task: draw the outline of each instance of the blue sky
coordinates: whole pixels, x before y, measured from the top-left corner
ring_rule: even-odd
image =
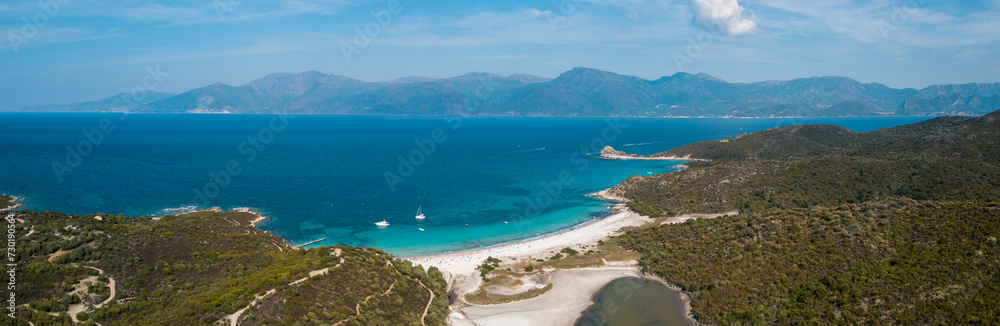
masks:
[[[749,0],[693,0],[659,1],[625,0],[471,1],[344,1],[290,0],[280,1],[216,0],[186,1],[35,0],[0,2],[0,99],[0,109],[99,99],[140,86],[149,66],[168,74],[154,90],[176,93],[218,82],[239,86],[269,73],[314,70],[373,82],[409,76],[449,77],[473,71],[507,74],[523,73],[552,77],[579,65],[652,79],[678,72],[704,72],[734,83],[833,75],[894,86],[922,88],[935,83],[1000,82],[1000,0],[959,1]],[[370,31],[356,42],[357,31],[368,26]],[[344,54],[345,44],[351,53],[349,61]]]

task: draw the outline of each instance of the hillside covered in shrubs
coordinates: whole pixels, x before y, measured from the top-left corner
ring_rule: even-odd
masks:
[[[684,171],[644,177],[634,176],[611,190],[628,198],[628,206],[648,216],[737,211],[741,214],[630,231],[615,240],[624,247],[641,252],[640,266],[691,293],[694,316],[703,323],[723,325],[793,324],[1000,324],[1000,210],[1000,111],[976,118],[942,117],[911,125],[860,133],[833,126],[787,126],[718,141],[696,143],[655,155],[703,157],[711,162],[694,162]]]
[[[378,250],[340,246],[293,250],[281,240],[252,226],[255,214],[236,212],[199,212],[156,219],[104,214],[79,215],[25,211],[2,213],[13,216],[16,234],[17,319],[3,319],[11,325],[69,325],[77,322],[83,325],[229,325],[234,319],[241,325],[362,325],[374,323],[400,325],[444,325],[447,317],[446,283],[441,273],[433,267],[426,271]]]

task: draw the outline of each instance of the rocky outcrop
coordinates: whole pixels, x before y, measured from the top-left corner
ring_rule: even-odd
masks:
[[[6,202],[10,206],[4,207],[0,207],[0,212],[12,211],[24,205],[18,203],[24,198],[22,197],[14,196],[0,195],[0,203]]]
[[[645,159],[645,157],[633,154],[628,154],[622,151],[616,150],[611,146],[606,146],[602,149],[599,157],[603,159]]]
[[[686,161],[710,161],[703,159],[693,158],[689,155],[681,157],[677,156],[667,156],[662,153],[651,156],[646,156],[634,154],[630,154],[617,150],[610,146],[604,146],[599,157],[603,159],[635,160],[663,160]]]

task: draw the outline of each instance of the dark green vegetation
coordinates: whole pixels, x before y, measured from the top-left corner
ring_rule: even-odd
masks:
[[[651,325],[685,326],[694,324],[685,315],[679,293],[656,281],[633,277],[626,277],[614,280],[610,282],[594,295],[594,304],[582,313],[581,317],[574,324],[578,326],[605,325],[612,326]]]
[[[480,271],[481,277],[485,280],[489,274],[497,268],[498,268],[501,261],[499,258],[488,257],[483,263],[475,268]]]
[[[641,252],[640,266],[691,293],[694,316],[704,323],[726,325],[759,324],[1000,324],[1000,182],[1000,111],[978,118],[939,118],[920,123],[861,134],[833,126],[787,126],[717,142],[696,143],[660,154],[714,159],[707,163],[693,163],[690,169],[676,173],[631,178],[613,189],[630,199],[630,207],[655,216],[689,213],[717,213],[738,210],[740,215],[630,231],[617,239],[619,245]]]
[[[937,85],[921,89],[896,89],[875,83],[864,84],[846,77],[819,77],[749,83],[729,83],[709,75],[680,73],[652,80],[586,68],[574,68],[553,79],[527,75],[504,76],[482,73],[474,73],[448,78],[407,77],[388,82],[366,82],[346,77],[310,71],[297,74],[281,73],[268,75],[242,86],[231,86],[219,83],[199,88],[174,96],[153,94],[135,110],[142,112],[208,112],[263,113],[277,112],[334,114],[538,116],[695,116],[721,117],[921,115],[978,115],[993,111],[1000,100],[1000,83],[981,84]],[[112,106],[118,96],[100,101],[26,108],[21,111],[122,111]],[[464,106],[456,111],[455,105]]]
[[[428,274],[420,266],[414,267],[407,261],[395,259],[391,265],[386,264],[386,257],[358,255],[358,249],[345,249],[344,262],[342,266],[332,270],[330,275],[297,285],[283,286],[273,295],[269,296],[259,305],[249,309],[242,325],[326,325],[342,321],[341,325],[421,325],[421,319],[428,325],[446,325],[448,299],[444,290],[447,286],[441,273],[434,267]],[[325,298],[317,300],[311,298]]]
[[[241,324],[266,325],[353,325],[380,323],[411,325],[443,325],[446,317],[447,301],[443,276],[434,267],[427,271],[375,249],[361,249],[341,246],[296,250],[269,234],[250,226],[256,214],[201,212],[152,220],[147,217],[131,217],[102,214],[80,216],[49,212],[20,211],[17,215],[18,304],[28,304],[18,308],[19,325],[31,320],[36,325],[67,325],[71,322],[66,310],[83,310],[77,317],[83,324],[120,325],[210,325],[246,307],[257,298],[258,303],[241,314]]]
[[[15,198],[5,195],[0,194],[0,209],[4,209],[5,208],[13,205],[15,200]]]
[[[559,252],[567,254],[567,256],[574,256],[578,254],[579,252],[568,247],[564,248]]]

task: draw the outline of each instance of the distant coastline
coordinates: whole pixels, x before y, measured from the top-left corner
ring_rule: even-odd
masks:
[[[459,115],[463,118],[589,118],[625,118],[648,119],[821,119],[825,118],[836,119],[842,118],[846,119],[853,118],[931,118],[943,116],[955,116],[951,114],[929,115],[829,115],[807,116],[692,116],[648,115],[541,115],[519,114],[477,114],[475,115]],[[141,112],[119,111],[0,111],[0,114],[118,114],[141,115],[273,115],[277,112]],[[286,112],[290,115],[313,116],[350,116],[373,117],[442,118],[459,117],[455,115],[442,114],[438,115],[416,114],[383,114],[361,113],[327,113],[305,112]],[[957,116],[981,116],[981,114],[974,114],[962,115]]]
[[[584,67],[575,67],[553,78],[520,74],[504,76],[496,74],[475,72],[448,78],[409,77],[388,81],[370,82],[314,71],[269,74],[240,86],[231,86],[218,82],[176,94],[150,91],[141,101],[130,104],[127,111],[138,112],[243,113],[266,113],[274,110],[299,113],[390,114],[445,116],[450,115],[556,116],[643,117],[757,117],[786,118],[790,117],[983,115],[990,112],[1000,98],[1000,83],[978,83],[933,85],[920,89],[898,89],[875,83],[863,83],[847,77],[830,76],[740,83],[731,83],[704,73],[692,74],[680,72],[652,80]],[[110,97],[91,101],[21,107],[6,109],[27,112],[54,111],[96,112],[122,111],[121,98],[131,94],[120,93]],[[452,105],[471,105],[455,111]],[[823,96],[816,97],[816,89],[823,90]],[[444,104],[427,98],[444,99]]]
[[[546,259],[551,252],[571,247],[582,251],[584,247],[591,247],[627,229],[667,223],[642,216],[628,209],[624,204],[625,199],[611,192],[611,188],[587,195],[614,203],[609,208],[608,215],[537,236],[491,245],[475,247],[443,254],[406,258],[417,265],[435,266],[444,272],[452,289],[461,294],[474,290],[479,282],[470,282],[479,278],[475,276],[477,266],[488,257],[502,257],[518,259]],[[552,271],[559,276],[560,288],[531,302],[515,301],[510,305],[527,307],[521,314],[539,314],[538,309],[563,309],[566,314],[547,314],[559,323],[575,320],[592,302],[592,296],[609,281],[625,276],[631,276],[656,280],[675,290],[680,288],[664,282],[661,278],[642,273],[634,261],[608,262],[604,266]],[[203,208],[188,206],[161,210],[150,217],[157,219],[172,215],[183,215],[206,211],[217,212],[240,212],[256,215],[250,226],[257,227],[269,217],[254,208],[242,207],[225,210],[219,207]],[[484,306],[472,305],[467,316],[458,319],[469,318],[504,305],[495,306]],[[679,291],[681,296],[685,312],[692,321],[690,302],[687,294]],[[11,196],[13,204],[5,210],[17,209],[23,197]],[[590,285],[568,292],[569,284],[580,282]],[[295,248],[285,239],[278,237],[286,249]]]

